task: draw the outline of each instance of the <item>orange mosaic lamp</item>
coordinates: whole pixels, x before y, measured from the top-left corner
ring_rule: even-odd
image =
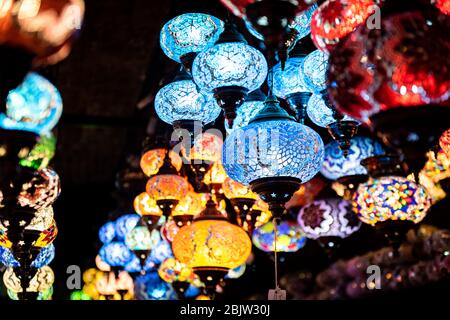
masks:
[[[208,173],[205,176],[203,182],[208,188],[214,196],[216,196],[218,200],[224,200],[224,194],[223,190],[222,185],[227,177],[226,173],[221,162],[219,161],[215,161]]]
[[[180,201],[172,212],[172,216],[178,227],[182,227],[191,223],[195,214],[196,214],[201,210],[202,206],[201,195],[194,192],[192,186],[185,197],[180,200]]]
[[[198,215],[194,219],[193,223],[180,229],[172,243],[172,247],[175,258],[193,269],[205,286],[207,292],[213,296],[216,286],[220,282],[230,269],[234,269],[244,263],[250,255],[252,246],[250,239],[246,232],[241,228],[230,223],[217,209],[216,203],[210,199],[207,204],[205,209]]]
[[[158,171],[164,163],[164,159],[167,153],[167,150],[163,148],[159,148],[157,149],[153,149],[146,152],[142,155],[140,162],[140,166],[145,175],[150,177],[158,173]],[[171,163],[175,168],[178,172],[181,168],[182,164],[182,160],[180,156],[174,152],[170,150],[169,156]]]
[[[161,210],[166,217],[170,215],[181,199],[186,196],[189,189],[189,185],[185,178],[181,177],[176,169],[171,163],[168,152],[166,152],[163,163],[157,174],[151,177],[148,181],[146,187],[146,191],[150,198],[154,199]]]
[[[147,192],[143,192],[135,197],[133,205],[135,212],[139,214],[150,229],[152,229],[156,226],[162,215],[162,212],[156,201],[149,196]]]

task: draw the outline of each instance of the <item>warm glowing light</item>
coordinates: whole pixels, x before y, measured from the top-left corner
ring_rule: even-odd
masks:
[[[36,273],[32,279],[31,279],[29,284],[25,291],[28,292],[42,292],[50,288],[53,284],[55,279],[54,274],[51,268],[47,266],[43,266],[45,267],[38,269]],[[3,276],[3,281],[6,287],[10,290],[16,293],[23,292],[23,289],[21,285],[21,281],[16,275],[13,268],[8,268],[5,272]]]
[[[189,187],[188,183],[185,178],[177,175],[171,174],[159,174],[150,178],[147,183],[146,187],[146,191],[150,197],[156,200],[180,200],[186,196]]]
[[[134,209],[138,214],[142,216],[151,215],[161,216],[162,212],[154,199],[153,199],[145,192],[144,192],[140,194],[134,199]]]
[[[177,224],[173,219],[172,217],[169,217],[168,221],[161,227],[161,234],[162,238],[171,243],[173,240],[176,234],[179,232],[180,228]]]
[[[29,167],[38,170],[42,169],[47,167],[50,161],[54,156],[56,148],[56,138],[50,133],[44,134],[39,138],[39,141],[25,158],[20,160],[20,165],[25,167]]]
[[[158,170],[160,169],[164,162],[164,158],[166,154],[167,150],[165,149],[153,149],[144,153],[141,158],[140,163],[141,168],[145,175],[150,176],[157,174]],[[169,152],[169,157],[173,166],[175,167],[178,172],[181,168],[182,164],[182,160],[179,155],[172,151]]]
[[[391,220],[407,220],[416,223],[420,222],[425,216],[431,205],[431,200],[423,187],[414,182],[403,177],[389,176],[388,177],[372,178],[366,183],[360,184],[356,192],[353,197],[353,211],[358,214],[361,221],[368,224],[374,225],[380,222]]]
[[[34,246],[39,248],[43,248],[51,244],[55,239],[57,235],[58,231],[55,220],[53,220],[52,224],[48,229],[41,231],[39,238],[34,242]]]
[[[257,195],[253,192],[252,192],[250,188],[240,183],[235,181],[228,177],[227,177],[224,182],[222,187],[225,195],[228,199],[243,198],[252,199],[256,200],[257,199]]]
[[[251,242],[245,231],[225,220],[197,220],[190,225],[182,228],[175,237],[172,246],[175,257],[181,262],[192,268],[213,267],[232,269],[237,267],[245,262],[251,252]]]
[[[186,282],[191,282],[195,279],[195,275],[192,269],[187,266],[187,265],[180,262],[173,258],[169,258],[162,263],[159,268],[158,271],[159,276],[166,282],[171,283],[175,281]]]
[[[182,149],[183,157],[184,155],[187,159],[196,160],[215,162],[220,160],[222,151],[223,141],[219,136],[211,133],[206,132],[201,134],[200,134],[195,138],[193,147],[190,149],[190,153],[188,155],[185,149]]]
[[[100,256],[101,255],[97,255],[95,259],[95,263],[98,270],[105,272],[107,272],[111,271],[111,267],[104,261],[102,259]],[[86,280],[85,282],[87,282]]]
[[[450,157],[450,129],[443,133],[444,134],[440,137],[439,144],[440,142],[440,146],[445,153]]]
[[[45,207],[40,209],[36,211],[35,216],[31,221],[29,225],[24,229],[27,230],[43,231],[51,227],[52,224],[54,219],[53,220],[54,214],[53,209],[50,205],[49,207]]]
[[[172,213],[172,216],[190,215],[194,215],[201,211],[201,198],[200,194],[195,193],[192,189],[186,195],[184,198],[182,198],[175,208]]]
[[[36,172],[35,176],[29,182],[22,185],[22,190],[19,195],[18,200],[19,204],[24,207],[27,206],[38,210],[49,206],[56,200],[59,195],[61,190],[60,183],[60,179],[56,172],[48,168],[46,168]]]
[[[214,163],[208,173],[206,174],[203,182],[207,185],[216,184],[223,184],[227,176],[225,171],[220,161],[220,160],[215,162]]]

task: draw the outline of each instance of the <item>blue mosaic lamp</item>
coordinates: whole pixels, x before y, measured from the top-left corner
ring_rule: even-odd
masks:
[[[325,146],[325,156],[322,167],[320,171],[322,175],[331,180],[337,180],[344,177],[351,176],[358,176],[360,175],[367,176],[367,170],[361,163],[361,161],[369,157],[384,154],[385,151],[382,145],[373,139],[366,137],[355,137],[351,142],[350,148],[347,157],[345,157],[337,142],[333,141]]]
[[[50,245],[41,249],[39,253],[35,259],[32,263],[31,266],[35,268],[41,268],[50,264],[53,260],[55,256],[55,248],[53,244],[50,244]]]
[[[225,129],[229,135],[233,130],[239,129],[247,125],[248,125],[249,121],[253,118],[261,111],[264,106],[264,102],[266,98],[265,94],[259,89],[248,94],[246,98],[244,103],[238,108],[237,113],[236,119],[234,121],[232,129],[225,120]]]
[[[291,108],[296,111],[298,121],[303,123],[305,116],[305,110],[311,94],[309,90],[303,81],[303,77],[300,71],[306,54],[300,51],[290,55],[285,64],[284,69],[281,63],[279,63],[273,67],[273,91],[276,96],[287,100]]]
[[[214,16],[200,13],[186,13],[173,18],[164,25],[160,33],[160,44],[162,49],[166,56],[175,61],[184,65],[187,70],[191,69],[192,63],[196,55],[200,52],[214,45],[223,31],[223,22]]]
[[[62,103],[62,99],[56,87],[43,77],[35,73],[29,73],[22,84],[13,90],[8,94],[6,105],[6,114],[0,114],[0,127],[4,129],[29,131],[38,134],[44,134],[49,132],[55,127],[61,116],[63,107]]]
[[[134,255],[129,263],[127,263],[124,269],[126,271],[130,273],[143,273],[153,271],[155,271],[155,265],[151,260],[149,256],[145,261],[144,265],[142,268],[142,263],[140,259],[135,255]]]
[[[196,84],[192,81],[192,77],[188,75],[186,71],[181,70],[173,82],[160,89],[156,95],[155,100],[155,110],[160,119],[167,123],[172,125],[176,128],[183,128],[192,129],[195,122],[199,122],[203,125],[213,122],[220,114],[221,110],[212,94],[210,93],[200,92]]]
[[[307,55],[301,67],[301,73],[303,77],[303,82],[311,92],[318,94],[327,89],[327,82],[326,71],[327,73],[329,55],[326,53],[319,50],[315,50]]]
[[[1,264],[9,268],[10,267],[14,268],[20,266],[20,264],[16,259],[10,249],[0,246],[0,264]]]
[[[172,248],[169,242],[165,241],[166,240],[161,240],[158,244],[151,252],[149,259],[152,263],[159,265],[160,264],[167,259],[175,257],[173,255]]]
[[[153,272],[145,275],[138,276],[134,283],[134,291],[136,300],[176,300],[177,298],[176,294],[171,285],[160,278],[157,272]]]
[[[127,234],[137,225],[140,220],[140,216],[137,214],[125,214],[117,219],[115,223],[116,227],[116,236],[118,240],[123,241],[125,240]]]
[[[304,11],[299,14],[297,14],[293,22],[292,24],[291,22],[290,28],[294,29],[297,33],[296,37],[297,39],[301,39],[305,37],[309,34],[310,34],[310,27],[311,19],[314,13],[317,9],[318,8],[317,4],[313,3],[308,9]]]
[[[223,167],[230,178],[242,184],[251,186],[252,190],[258,194],[263,201],[267,202],[274,216],[280,216],[284,211],[284,205],[298,189],[300,185],[312,179],[320,170],[324,156],[324,146],[321,137],[312,129],[299,123],[279,106],[277,99],[273,96],[269,96],[265,103],[265,107],[260,112],[248,125],[239,130],[233,131],[226,139],[223,148],[222,159]]]
[[[112,267],[123,267],[127,265],[133,258],[133,254],[124,243],[120,242],[111,242],[106,244],[100,249],[99,254],[101,259],[105,262]]]
[[[313,94],[309,100],[307,106],[306,111],[308,116],[313,123],[320,127],[327,128],[331,124],[337,121],[333,115],[334,111],[330,108],[329,108],[327,104],[323,98],[321,94]],[[344,114],[342,121],[357,121]]]
[[[105,244],[113,241],[116,235],[116,227],[115,222],[108,222],[102,226],[99,230],[99,238],[101,242]]]
[[[225,111],[225,116],[231,127],[236,115],[236,110],[243,103],[248,92],[254,91],[262,85],[266,78],[268,69],[266,60],[261,52],[247,44],[243,36],[237,30],[235,25],[228,21],[225,25],[225,29],[213,47],[209,48],[202,52],[195,58],[192,69],[192,74],[195,82],[202,91],[213,92],[219,106]]]

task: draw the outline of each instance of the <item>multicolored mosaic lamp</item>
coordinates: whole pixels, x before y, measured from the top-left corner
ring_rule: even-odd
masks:
[[[276,242],[277,252],[295,252],[302,248],[306,244],[306,239],[299,226],[295,221],[283,221],[277,225],[277,237]],[[260,250],[267,252],[271,252],[275,251],[275,228],[273,222],[271,221],[256,229],[255,230],[252,237],[253,243]]]
[[[361,223],[352,209],[352,203],[348,201],[337,198],[316,200],[310,204],[300,209],[297,220],[302,231],[306,237],[313,239],[317,239],[322,246],[329,249],[333,249],[339,245],[341,239],[349,236],[360,229]]]

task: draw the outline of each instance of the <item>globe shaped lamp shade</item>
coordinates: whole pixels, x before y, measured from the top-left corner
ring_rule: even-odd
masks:
[[[197,216],[193,223],[180,229],[172,243],[172,247],[175,258],[182,263],[193,269],[205,285],[206,289],[215,291],[216,286],[229,270],[234,268],[244,263],[247,259],[251,252],[251,242],[245,231],[229,222],[221,213],[217,211],[216,204],[210,199],[205,210]]]
[[[227,23],[224,31],[219,39],[214,46],[205,50],[196,57],[193,64],[192,73],[195,83],[204,91],[209,92],[213,92],[219,106],[224,109],[225,115],[231,127],[236,115],[236,110],[243,102],[247,93],[256,90],[262,85],[266,78],[268,69],[266,60],[261,52],[245,43],[245,41],[233,25]]]
[[[53,285],[55,278],[53,271],[49,266],[45,266],[37,270],[36,274],[32,277],[25,289],[26,292],[42,292],[48,289]],[[14,268],[8,268],[5,272],[3,276],[3,281],[6,288],[16,293],[23,293],[22,282],[20,278],[16,274]]]
[[[302,248],[306,244],[306,239],[301,231],[300,227],[294,221],[282,221],[277,227],[276,248],[277,252],[295,252]],[[252,237],[253,243],[260,250],[267,252],[275,252],[275,228],[273,222],[269,222],[255,230]]]
[[[171,216],[169,218],[165,224],[160,228],[162,238],[167,241],[167,242],[172,243],[173,239],[180,229],[178,225]]]
[[[161,279],[157,272],[153,272],[145,275],[138,276],[135,280],[134,284],[135,300],[176,300],[176,295],[173,289],[170,284],[166,282]]]
[[[41,249],[39,253],[35,259],[32,263],[31,266],[38,269],[43,267],[46,266],[52,262],[55,256],[55,248],[53,244],[50,244],[50,245]]]
[[[106,244],[100,249],[99,254],[102,260],[104,261],[112,267],[122,267],[126,266],[126,264],[130,262],[133,256],[133,254],[130,250],[124,243],[120,242],[113,242]]]
[[[282,98],[288,99],[293,95],[297,93],[305,92],[309,92],[309,90],[304,83],[302,74],[299,72],[304,61],[304,57],[298,56],[294,56],[296,57],[291,57],[287,60],[284,71],[282,68],[281,63],[279,63],[273,67],[273,91],[276,96]]]
[[[323,176],[331,180],[337,180],[345,177],[363,175],[367,175],[367,170],[361,163],[361,161],[369,157],[384,154],[385,151],[382,145],[373,139],[365,137],[356,137],[351,141],[351,145],[347,157],[345,157],[337,142],[331,142],[325,146],[325,158],[322,167],[320,171]]]
[[[115,229],[116,227],[115,234],[116,236],[119,241],[124,241],[126,237],[127,234],[137,225],[140,220],[140,219],[139,215],[135,214],[125,214],[118,218],[115,223]]]
[[[317,200],[305,207],[301,208],[298,217],[298,223],[305,236],[312,239],[325,238],[345,238],[359,230],[361,223],[352,210],[352,206],[351,202],[337,198]]]
[[[105,244],[108,243],[112,242],[116,236],[116,226],[114,222],[108,222],[102,226],[99,230],[99,238],[101,242]]]
[[[193,272],[193,270],[186,265],[180,262],[173,258],[169,258],[162,263],[159,268],[158,271],[159,276],[165,281],[169,283],[178,282],[191,282],[195,279],[195,275]]]
[[[357,28],[357,27],[365,22],[368,17],[374,13],[376,2],[373,0],[359,0],[355,1],[351,0],[328,0],[320,6],[317,11],[313,14],[311,22],[311,36],[317,48],[323,51],[328,52],[334,48],[340,40]]]
[[[173,258],[174,257],[170,243],[164,240],[163,240],[158,243],[158,244],[151,252],[151,254],[149,258],[151,262],[158,265],[162,263],[164,261],[169,258]]]
[[[125,244],[131,251],[136,252],[146,251],[147,253],[154,247],[159,243],[160,239],[159,230],[154,229],[150,231],[145,225],[138,225],[132,229],[127,235],[125,239]]]
[[[428,160],[424,167],[419,174],[419,181],[421,185],[425,188],[429,196],[431,197],[433,204],[445,198],[446,194],[441,184],[441,180],[445,179],[450,178],[450,162],[448,157],[442,149],[437,154],[433,152],[428,152]]]
[[[251,119],[255,117],[258,113],[264,106],[264,102],[266,97],[262,91],[259,89],[248,94],[244,102],[237,110],[237,114],[232,127],[229,126],[227,121],[225,121],[225,129],[229,135],[233,130],[239,129],[247,125]]]
[[[295,37],[297,40],[306,37],[310,32],[310,24],[313,13],[318,8],[317,4],[313,3],[309,8],[302,12],[298,13],[293,21],[288,27],[295,30]],[[244,19],[245,24],[248,30],[253,36],[259,40],[264,41],[264,36],[262,35],[256,30],[248,19]]]
[[[136,197],[135,198],[133,203],[136,214],[137,212],[147,224],[149,226],[156,226],[162,216],[162,212],[156,201],[149,196],[146,192],[143,192]]]
[[[202,206],[201,198],[200,194],[198,194],[191,190],[187,193],[185,197],[180,200],[180,201],[172,212],[172,218],[176,223],[178,227],[182,227],[187,224],[191,223],[192,219],[193,219],[194,215],[201,211]]]
[[[257,193],[262,199],[269,204],[270,209],[275,216],[284,212],[284,205],[298,188],[300,184],[308,181],[314,177],[322,165],[324,152],[324,148],[322,140],[318,134],[308,127],[294,121],[279,105],[274,97],[269,97],[262,111],[245,127],[230,134],[225,141],[222,156],[222,162],[226,172],[230,178],[244,185],[251,185],[253,192]]]
[[[184,65],[189,70],[195,55],[214,45],[223,31],[223,22],[215,17],[210,15],[199,13],[187,13],[178,16],[167,22],[163,27],[160,34],[160,44],[162,49],[166,56],[175,61]]]
[[[198,122],[203,125],[213,122],[220,114],[221,110],[212,94],[200,92],[196,84],[190,79],[180,79],[165,86],[158,91],[155,98],[155,111],[161,120],[172,125],[176,128],[189,128],[193,127],[194,122]]]
[[[57,123],[62,113],[62,99],[57,89],[46,79],[35,73],[29,73],[26,77],[21,85],[8,94],[6,106],[6,114],[0,114],[0,127],[7,129],[31,131],[38,134],[50,132]]]
[[[251,210],[256,202],[258,195],[251,191],[251,188],[241,184],[235,181],[228,177],[225,180],[223,186],[224,195],[229,199],[235,211],[238,215],[238,223],[242,228],[247,220],[247,216],[251,216],[253,212]],[[254,220],[256,224],[256,216]]]
[[[229,270],[226,277],[228,279],[237,279],[239,278],[245,273],[247,264],[243,264],[233,269]]]
[[[103,272],[107,272],[111,271],[111,266],[109,265],[104,261],[102,259],[98,253],[97,256],[95,258],[95,264],[97,269]]]
[[[189,151],[184,148],[183,147],[181,151],[183,156],[191,161],[191,165],[194,164],[196,159],[199,162],[207,162],[211,164],[214,162],[219,161],[221,157],[223,142],[222,138],[216,134],[207,132],[203,132],[205,133],[200,134],[195,137],[193,145]]]
[[[41,135],[38,142],[30,152],[25,158],[21,159],[19,164],[24,167],[34,168],[32,169],[38,170],[46,168],[54,156],[56,148],[56,139],[54,135],[50,133]]]
[[[41,301],[52,300],[53,292],[53,285],[46,290],[38,293],[36,300]],[[20,294],[17,293],[9,289],[7,289],[7,293],[9,298],[16,301],[21,299]],[[36,297],[35,295],[32,297]]]
[[[410,221],[414,223],[419,223],[426,215],[427,211],[431,205],[431,200],[422,186],[406,178],[398,176],[384,176],[386,177],[373,178],[359,186],[353,198],[353,209],[362,222],[372,225],[375,225],[389,220]]]
[[[320,127],[326,128],[333,123],[338,122],[334,115],[334,111],[329,107],[323,98],[321,94],[313,94],[309,100],[306,109],[307,114],[313,123]],[[339,121],[353,121],[355,120],[345,114],[342,119],[339,119]]]
[[[310,91],[314,93],[318,94],[322,92],[327,89],[327,74],[329,55],[319,50],[315,50],[307,55],[304,60],[301,66],[301,73],[303,76],[303,82]]]
[[[361,121],[365,121],[386,143],[402,152],[411,171],[418,172],[426,162],[425,154],[438,140],[443,131],[449,128],[447,120],[450,116],[450,105],[448,101],[450,89],[450,80],[448,76],[448,57],[449,50],[447,34],[450,30],[450,17],[441,13],[427,0],[413,0],[404,6],[393,1],[387,0],[381,9],[381,24],[378,33],[365,25],[360,26],[352,35],[341,42],[330,55],[328,76],[330,83],[329,94],[333,103],[341,112]],[[369,56],[365,52],[366,47],[376,48]],[[339,74],[345,70],[346,75]],[[400,120],[404,125],[398,126]],[[420,50],[420,55],[414,54]]]
[[[439,143],[444,153],[446,153],[450,158],[450,129],[449,129],[445,131],[440,138]]]
[[[124,270],[128,272],[129,273],[139,273],[143,274],[147,272],[154,271],[155,271],[155,264],[148,255],[144,262],[142,262],[142,260],[140,256],[139,257],[135,255],[134,255],[131,261],[125,266]]]
[[[169,216],[172,211],[176,206],[181,199],[186,196],[189,188],[189,185],[185,178],[175,174],[159,174],[150,178],[146,186],[146,191],[150,197],[155,200],[165,216]]]
[[[445,14],[450,15],[450,3],[448,1],[444,0],[438,0],[434,1],[436,6]]]
[[[56,172],[49,168],[45,168],[36,172],[32,179],[27,183],[22,184],[22,189],[18,197],[18,202],[20,206],[32,208],[38,210],[49,206],[56,200],[59,195],[61,190],[60,179]]]
[[[16,259],[13,254],[11,250],[7,248],[0,246],[0,264],[3,265],[8,268],[16,268],[20,266],[20,264]]]
[[[25,230],[31,230],[40,231],[40,232],[50,228],[54,220],[54,213],[52,205],[47,207],[44,207],[36,211],[34,218],[31,221],[25,228]]]
[[[167,152],[166,149],[159,148],[155,149],[149,150],[143,154],[140,161],[140,165],[142,170],[146,175],[150,177],[158,173],[158,170],[162,167],[164,163],[164,159]],[[182,160],[178,154],[172,151],[169,151],[169,156],[171,163],[175,168],[178,172],[181,168],[182,164]]]
[[[214,196],[219,200],[223,200],[223,192],[222,185],[225,180],[227,176],[220,159],[218,161],[214,162],[209,171],[205,176],[203,183],[208,186]]]

